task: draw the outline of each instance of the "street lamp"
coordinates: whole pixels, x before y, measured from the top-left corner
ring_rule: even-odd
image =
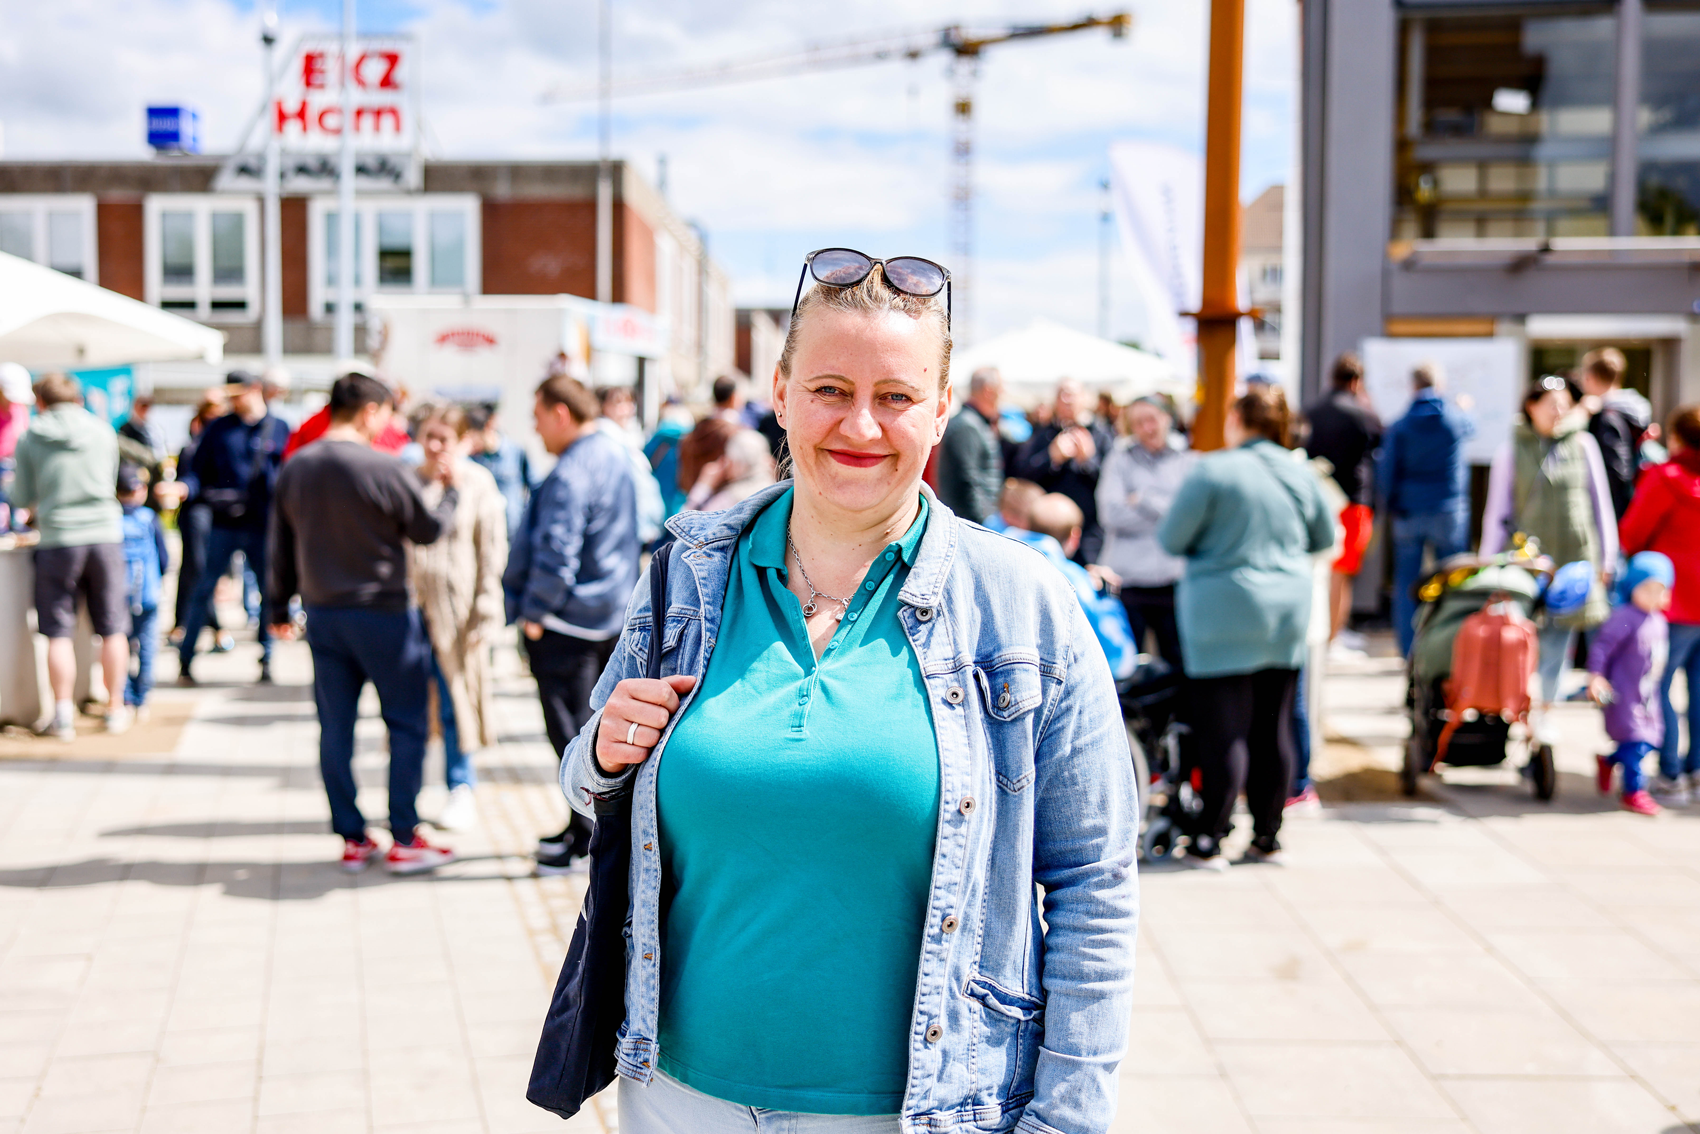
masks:
[[[352,358],[354,354],[354,292],[355,250],[354,184],[355,174],[353,93],[355,53],[355,0],[343,0],[342,43],[340,76],[341,120],[338,191],[337,293],[335,315],[334,352],[339,361]]]
[[[280,152],[276,129],[275,96],[275,51],[278,38],[278,18],[274,1],[266,4],[262,14],[261,40],[264,50],[265,82],[265,138],[263,208],[263,242],[262,344],[266,367],[271,368],[281,365],[282,352],[280,192]]]

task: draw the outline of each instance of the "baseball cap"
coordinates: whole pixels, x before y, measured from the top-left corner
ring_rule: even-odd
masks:
[[[144,487],[146,483],[139,468],[135,464],[125,463],[120,466],[117,477],[116,488],[119,495],[126,495]]]
[[[260,375],[244,369],[236,369],[227,373],[226,380],[227,385],[247,388],[262,385],[263,381]]]
[[[2,362],[0,366],[0,393],[10,402],[28,405],[35,403],[30,372],[21,365],[13,362]]]

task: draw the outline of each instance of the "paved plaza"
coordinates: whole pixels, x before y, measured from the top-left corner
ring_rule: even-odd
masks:
[[[533,880],[527,853],[537,833],[558,828],[563,809],[531,688],[511,655],[503,659],[500,748],[481,758],[480,829],[444,836],[464,857],[434,878],[347,877],[334,868],[319,781],[305,647],[280,648],[277,687],[252,687],[253,646],[205,662],[201,690],[161,689],[153,721],[121,739],[90,733],[73,744],[0,736],[0,1133],[513,1134],[617,1130],[611,1100],[566,1125],[523,1100],[533,1043],[583,884],[578,878]],[[1537,805],[1510,770],[1452,773],[1412,803],[1395,791],[1401,685],[1393,662],[1369,660],[1339,667],[1329,681],[1334,739],[1317,761],[1329,804],[1322,816],[1290,823],[1286,867],[1237,867],[1225,875],[1149,870],[1132,1042],[1115,1130],[1184,1134],[1515,1134],[1666,1134],[1700,1121],[1700,817],[1639,818],[1617,812],[1592,789],[1590,753],[1603,742],[1594,711],[1569,707],[1558,801]],[[362,723],[360,770],[369,815],[383,815],[383,730],[370,714]],[[431,816],[442,800],[438,758],[421,809]]]

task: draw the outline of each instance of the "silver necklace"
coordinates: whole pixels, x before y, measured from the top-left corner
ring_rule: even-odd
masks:
[[[787,542],[790,550],[797,563],[801,575],[810,592],[809,600],[803,605],[803,612],[806,618],[813,617],[819,608],[816,599],[821,598],[828,599],[838,604],[839,608],[835,614],[835,621],[842,621],[851,599],[832,595],[817,589],[808,576],[800,554],[789,531],[787,531]]]

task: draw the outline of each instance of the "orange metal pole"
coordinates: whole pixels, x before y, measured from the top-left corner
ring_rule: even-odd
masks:
[[[1244,0],[1211,0],[1202,253],[1202,302],[1197,317],[1199,372],[1202,401],[1195,425],[1194,446],[1201,449],[1222,448],[1225,416],[1235,388],[1235,353],[1237,321],[1240,316],[1237,271],[1241,240],[1241,209],[1239,197],[1244,51]]]

